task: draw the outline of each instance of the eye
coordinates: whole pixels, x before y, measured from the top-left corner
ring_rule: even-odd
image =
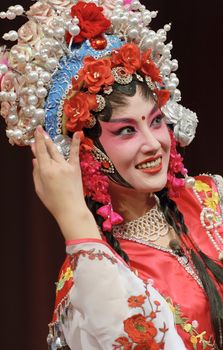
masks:
[[[118,135],[124,136],[129,135],[131,135],[135,133],[135,128],[131,126],[125,126],[127,127],[123,127],[116,131],[115,134]]]
[[[165,116],[161,114],[157,116],[153,119],[153,120],[151,124],[151,126],[155,127],[159,127],[162,123],[164,117]]]

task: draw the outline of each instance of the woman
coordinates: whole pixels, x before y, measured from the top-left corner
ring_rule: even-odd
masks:
[[[182,146],[192,141],[196,119],[192,113],[176,103],[179,99],[176,75],[170,72],[176,68],[176,63],[170,60],[170,45],[162,46],[168,26],[156,36],[146,30],[150,43],[146,42],[144,33],[137,43],[126,43],[115,36],[102,36],[111,24],[96,5],[79,2],[71,8],[72,22],[66,35],[70,48],[73,41],[75,45],[65,61],[61,60],[58,72],[54,72],[45,106],[46,116],[45,127],[49,135],[38,126],[35,133],[35,145],[31,142],[34,155],[34,179],[36,190],[40,198],[56,219],[66,240],[68,256],[62,269],[57,286],[56,307],[48,338],[49,348],[56,349],[68,344],[71,349],[191,349],[222,349],[222,270],[219,263],[214,263],[222,249],[220,202],[215,180],[205,175],[194,182],[190,177],[185,182],[193,188],[186,188],[182,175],[186,175],[181,156],[176,152],[176,141],[172,131],[168,131],[166,123],[173,124],[175,134]],[[47,81],[46,71],[32,67],[32,61],[26,69],[27,79],[18,83],[26,87],[27,80],[30,88],[20,91],[20,125],[7,116],[9,128],[8,135],[15,143],[29,143],[31,130],[27,127],[27,115],[40,115],[44,90],[42,82]],[[113,12],[113,33],[132,39],[140,34],[130,24],[140,21],[149,23],[149,14],[135,2],[123,9],[129,11],[129,18],[122,17],[130,26],[124,28]],[[95,13],[99,19],[97,33],[88,29],[89,13]],[[63,129],[63,133],[74,134],[68,156],[69,139],[55,136],[55,128]],[[50,71],[49,60],[44,60],[36,54],[35,59]],[[16,68],[22,71],[21,57],[17,55]],[[48,136],[52,137],[60,150],[69,160],[65,160]],[[22,126],[26,131],[21,134],[12,125]],[[48,56],[54,48],[45,43]],[[184,134],[184,123],[190,126]],[[68,87],[65,83],[73,77],[72,82]],[[29,105],[38,107],[32,112]],[[153,50],[149,49],[153,37]],[[44,33],[50,34],[44,26]],[[55,23],[61,23],[57,17]]]

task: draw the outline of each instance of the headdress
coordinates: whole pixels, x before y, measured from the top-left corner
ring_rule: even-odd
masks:
[[[137,0],[96,0],[92,1],[64,0],[42,0],[35,2],[26,13],[21,5],[9,6],[8,11],[0,13],[0,18],[13,19],[17,16],[26,15],[29,20],[17,30],[12,30],[3,35],[3,39],[16,43],[9,49],[2,47],[0,53],[0,75],[1,89],[0,94],[1,114],[5,119],[7,126],[6,132],[10,143],[22,146],[29,145],[33,142],[33,136],[37,125],[42,124],[56,144],[61,153],[68,158],[70,139],[67,132],[79,131],[85,128],[90,128],[95,125],[94,111],[102,111],[105,106],[105,100],[103,96],[112,92],[112,86],[115,82],[119,84],[128,84],[133,78],[147,83],[166,117],[167,123],[173,124],[175,136],[181,146],[187,146],[194,137],[197,124],[196,114],[180,105],[181,96],[178,87],[179,81],[175,72],[178,67],[177,60],[171,57],[172,42],[165,44],[171,25],[167,24],[156,32],[150,28],[151,20],[157,16],[157,11],[149,11]],[[98,164],[107,163],[108,168],[112,171],[109,163],[94,150],[91,154],[87,156],[91,169],[98,169]],[[90,139],[82,137],[82,150],[90,150],[93,146]],[[84,194],[91,194],[97,200],[86,185]],[[95,173],[97,184],[101,183],[101,177]],[[110,201],[103,196],[104,200],[99,202],[107,205]],[[179,170],[185,175],[185,169],[180,165]],[[86,165],[86,155],[83,155],[82,163]],[[176,157],[173,149],[172,155],[175,163]]]

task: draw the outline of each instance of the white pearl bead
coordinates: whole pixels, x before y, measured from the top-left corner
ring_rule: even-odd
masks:
[[[127,34],[127,35],[130,39],[134,39],[137,38],[138,34],[139,34],[137,29],[135,28],[133,28],[129,30]]]
[[[55,31],[55,37],[60,38],[61,38],[65,35],[65,31],[64,28],[60,27],[58,28],[56,28]]]
[[[144,25],[147,25],[145,26],[149,25],[152,19],[150,15],[147,15],[143,17],[143,21]]]
[[[14,129],[13,132],[13,137],[19,140],[20,139],[22,138],[23,134],[21,130],[19,129]]]
[[[166,47],[163,51],[163,56],[167,58],[170,58],[171,57],[170,50],[167,48]]]
[[[17,16],[19,16],[23,14],[24,10],[24,8],[20,5],[15,5],[15,12]]]
[[[69,33],[73,36],[77,36],[80,32],[80,27],[77,25],[75,25],[71,24],[68,29]]]
[[[2,74],[2,75],[6,73],[7,73],[8,69],[7,65],[3,64],[0,64],[0,74]]]
[[[79,24],[79,20],[77,16],[76,16],[72,19],[72,23],[75,24]]]
[[[51,77],[50,73],[49,73],[45,71],[46,72],[42,72],[40,76],[40,79],[44,82],[46,83],[50,81]]]
[[[175,78],[171,79],[171,81],[175,86],[175,87],[179,85],[179,80],[176,76]]]
[[[39,122],[36,118],[32,118],[30,122],[32,126],[36,126],[40,123]]]
[[[25,67],[26,74],[27,73],[28,73],[32,71],[32,66],[29,64],[28,63]]]
[[[172,71],[176,71],[178,68],[178,61],[175,59],[173,59],[171,63],[171,69]]]
[[[37,96],[33,95],[31,95],[28,97],[28,101],[29,105],[33,105],[33,106],[37,105],[38,101],[38,100]]]
[[[45,113],[44,109],[39,108],[37,109],[36,110],[34,114],[35,117],[40,120],[44,118],[45,117]]]
[[[129,23],[130,25],[137,26],[138,22],[138,20],[135,16],[129,19]]]
[[[167,84],[167,89],[171,90],[172,91],[176,89],[176,85],[171,81]]]
[[[10,37],[8,33],[6,33],[1,37],[5,40],[10,40]]]
[[[14,130],[12,129],[7,129],[6,132],[6,134],[8,138],[12,138],[14,134]]]
[[[132,1],[132,2],[130,6],[131,9],[134,10],[138,10],[140,7],[140,2],[136,0]]]
[[[24,54],[20,53],[17,55],[17,61],[21,63],[25,62],[26,60],[26,58]]]
[[[161,68],[161,73],[164,75],[169,75],[171,71],[170,67],[167,65],[163,65]]]
[[[33,95],[35,93],[35,89],[33,87],[29,87],[27,90],[27,94],[29,95]]]
[[[0,17],[1,19],[5,19],[6,17],[6,12],[2,12],[4,11],[0,12]]]
[[[149,32],[149,29],[147,28],[143,28],[140,32],[140,34],[143,38],[143,36],[147,36]]]
[[[37,83],[37,87],[43,87],[44,86],[44,82],[42,80],[38,80]]]
[[[149,38],[145,38],[143,41],[143,46],[142,44],[144,50],[145,49],[152,47],[153,43],[153,40]]]
[[[120,23],[120,19],[119,16],[115,15],[114,14],[111,18],[112,23],[115,25],[119,24]]]
[[[42,98],[46,97],[47,96],[47,92],[46,88],[42,87],[39,87],[36,91],[36,93],[37,97]]]
[[[171,27],[171,24],[167,24],[164,26],[164,30],[167,32],[170,31]]]
[[[156,17],[158,13],[158,11],[153,11],[150,13],[152,18],[156,18]]]
[[[159,50],[157,51],[162,52],[163,49],[165,45],[163,44],[165,43],[159,42],[156,44],[156,50]]]
[[[54,34],[54,30],[50,28],[47,28],[47,36],[53,36]]]
[[[7,118],[7,122],[12,124],[15,125],[18,121],[18,116],[15,114],[10,114]]]
[[[193,187],[195,183],[195,179],[193,177],[189,176],[187,176],[185,180],[185,186],[188,188],[192,188]]]
[[[48,67],[52,70],[56,68],[58,64],[58,61],[54,58],[49,58],[47,63]]]
[[[12,20],[16,18],[16,14],[14,12],[8,11],[7,10],[6,15],[7,19]]]
[[[178,102],[181,100],[181,93],[179,89],[176,89],[174,92],[174,99],[177,103]]]
[[[33,83],[37,81],[38,79],[38,73],[35,71],[30,71],[32,72],[28,73],[27,77],[29,82],[32,82]]]
[[[15,11],[15,7],[13,6],[9,6],[8,11],[13,12]]]

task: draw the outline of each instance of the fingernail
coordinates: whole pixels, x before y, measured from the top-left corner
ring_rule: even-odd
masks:
[[[47,132],[43,130],[43,134],[45,138],[46,139],[50,139],[50,138]]]
[[[43,131],[43,129],[41,125],[39,125],[36,127],[36,131],[37,130],[41,132]]]

